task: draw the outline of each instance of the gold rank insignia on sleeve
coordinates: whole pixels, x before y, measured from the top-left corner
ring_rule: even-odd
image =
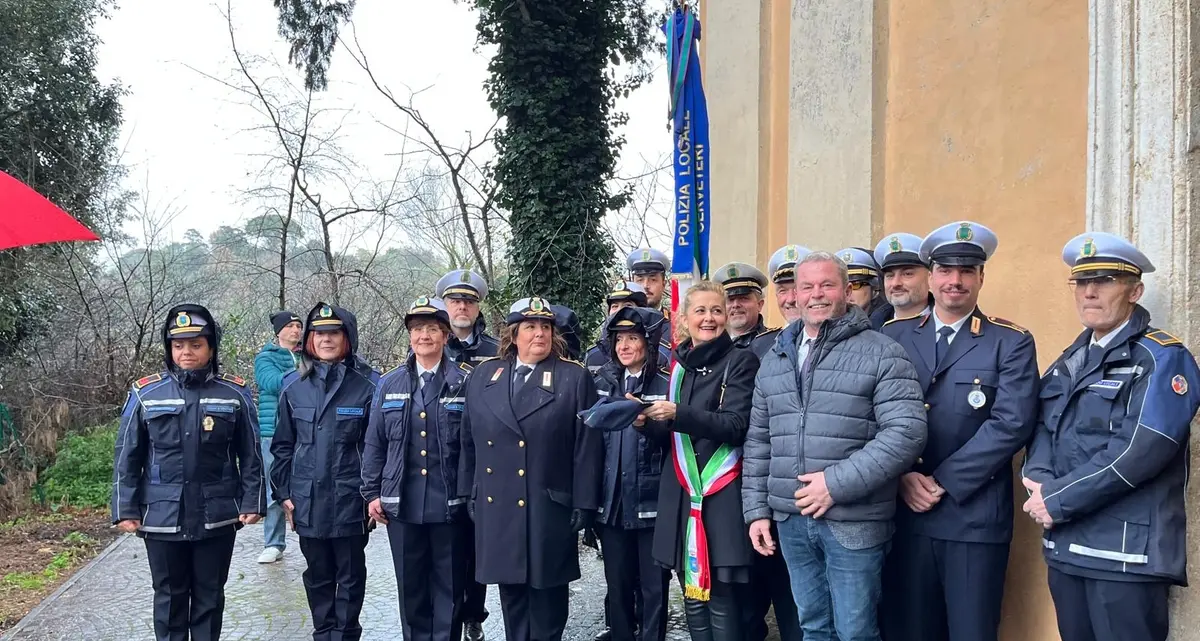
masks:
[[[244,387],[246,385],[246,381],[244,378],[226,373],[223,373],[219,376],[222,380],[233,383],[236,385]]]

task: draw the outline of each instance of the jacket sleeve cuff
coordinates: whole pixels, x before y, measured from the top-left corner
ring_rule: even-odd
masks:
[[[759,520],[773,518],[772,510],[768,507],[762,507],[744,511],[744,518],[747,525]]]

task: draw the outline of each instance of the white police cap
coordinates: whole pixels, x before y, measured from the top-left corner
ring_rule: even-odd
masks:
[[[1103,232],[1086,232],[1073,238],[1064,245],[1062,256],[1064,261],[1071,269],[1071,280],[1081,280],[1114,275],[1127,274],[1139,277],[1143,274],[1155,271],[1155,267],[1147,257],[1131,243],[1118,236]]]
[[[487,297],[488,289],[486,281],[478,274],[470,270],[460,269],[445,274],[437,283],[435,287],[435,296],[439,298],[465,298],[470,300],[481,301]]]
[[[752,292],[757,292],[761,294],[768,281],[767,277],[758,269],[752,265],[741,262],[730,262],[718,268],[713,277],[714,281],[723,286],[727,296],[743,295]]]
[[[618,302],[632,299],[639,307],[647,305],[647,300],[645,289],[640,285],[634,282],[621,280],[615,283],[606,297],[606,304],[612,304]]]
[[[864,248],[854,247],[850,247],[839,250],[836,254],[848,267],[848,274],[850,282],[873,281],[879,278],[880,274],[879,266],[870,252]]]
[[[795,265],[811,252],[809,248],[793,244],[788,244],[775,251],[769,259],[767,272],[771,281],[775,283],[794,282],[795,278]]]
[[[923,239],[920,249],[920,259],[928,264],[936,263],[949,266],[971,266],[982,265],[992,256],[998,245],[998,238],[992,231],[982,224],[970,221],[959,221],[937,228]]]
[[[519,323],[524,320],[546,320],[552,323],[555,321],[555,313],[551,308],[551,304],[543,298],[534,296],[520,299],[512,304],[506,320],[509,325]]]
[[[670,262],[668,256],[662,251],[651,248],[639,248],[632,251],[627,257],[626,264],[630,273],[634,275],[668,271]]]
[[[882,272],[894,267],[907,266],[918,266],[927,267],[926,263],[921,260],[920,249],[923,239],[912,233],[896,233],[885,237],[877,244],[874,250],[874,258]]]

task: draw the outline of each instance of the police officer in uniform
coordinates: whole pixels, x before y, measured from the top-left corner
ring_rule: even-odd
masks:
[[[666,254],[660,250],[649,248],[639,248],[632,251],[627,257],[626,263],[631,279],[644,289],[647,300],[646,306],[659,311],[670,321],[670,308],[666,303],[667,273],[670,261]],[[664,332],[661,342],[661,352],[669,356],[672,350],[672,341],[671,332]]]
[[[768,328],[765,324],[762,313],[764,302],[763,288],[767,285],[767,278],[760,270],[746,263],[734,262],[722,266],[714,273],[713,280],[724,287],[726,298],[727,330],[737,347],[749,347],[761,359],[772,346],[781,328]]]
[[[838,251],[837,255],[847,264],[850,289],[848,301],[864,310],[870,319],[872,329],[878,330],[885,322],[893,317],[894,310],[883,295],[880,279],[880,267],[870,250],[858,247],[849,247]]]
[[[499,358],[483,362],[474,369],[465,386],[466,409],[461,431],[460,496],[470,496],[475,528],[476,581],[498,585],[508,641],[559,641],[568,615],[569,583],[579,578],[577,534],[590,525],[599,505],[603,460],[603,440],[599,431],[586,427],[577,414],[593,406],[598,396],[591,376],[580,363],[563,359],[561,338],[556,335],[555,318],[544,298],[519,299],[511,308]]]
[[[800,319],[795,290],[795,265],[812,251],[807,248],[793,244],[789,244],[780,248],[773,253],[768,262],[767,276],[775,286],[776,303],[787,325]]]
[[[221,635],[225,588],[237,529],[258,521],[267,508],[255,405],[242,378],[219,372],[220,329],[207,308],[186,303],[170,309],[161,335],[165,346],[165,370],[136,380],[123,410],[115,448],[112,520],[123,532],[135,532],[144,539],[154,592],[153,619],[157,641],[216,641]]]
[[[342,308],[320,302],[308,313],[299,367],[285,378],[278,403],[276,432],[270,450],[273,457],[270,473],[273,494],[288,513],[308,566],[302,576],[313,620],[313,641],[357,641],[363,632],[358,620],[365,597],[367,571],[365,553],[369,531],[366,505],[361,492],[362,452],[367,419],[380,375],[357,356],[358,335],[355,315]]]
[[[658,488],[665,457],[669,455],[670,434],[666,425],[648,426],[644,418],[621,429],[604,432],[604,463],[603,492],[596,529],[605,552],[604,563],[607,588],[606,608],[611,626],[611,637],[617,641],[661,641],[665,638],[667,617],[668,572],[654,561],[651,553],[657,508]],[[641,306],[617,309],[609,318],[605,328],[608,338],[609,359],[596,374],[597,391],[601,396],[622,397],[628,394],[647,402],[666,400],[668,388],[667,362],[661,361],[655,346],[669,326],[659,312]]]
[[[479,275],[469,270],[459,269],[445,274],[435,286],[435,296],[443,300],[447,308],[453,333],[449,338],[446,349],[452,360],[472,368],[479,363],[497,355],[499,343],[496,338],[486,333],[486,323],[481,313],[480,304],[488,296],[487,282]],[[468,546],[467,573],[468,578],[463,606],[464,635],[467,641],[484,641],[483,624],[489,614],[486,608],[486,586],[475,582],[470,578],[475,575],[473,554],[474,544],[470,542]],[[469,529],[468,536],[473,536],[473,529]]]
[[[1049,584],[1062,641],[1164,641],[1168,635],[1168,585],[1187,585],[1186,489],[1190,424],[1200,406],[1200,371],[1192,354],[1175,336],[1153,327],[1148,311],[1137,303],[1144,292],[1141,275],[1155,270],[1145,255],[1123,239],[1106,233],[1089,232],[1073,238],[1063,249],[1063,260],[1070,268],[1076,306],[1085,329],[1050,367],[1042,379],[1040,418],[1022,475],[1030,496],[1023,509],[1045,528],[1043,547],[1049,570]]]
[[[455,364],[443,350],[452,330],[448,314],[441,299],[421,297],[412,303],[404,319],[412,347],[405,362],[383,376],[372,406],[363,452],[362,491],[372,518],[387,527],[400,602],[403,637],[408,641],[457,641],[461,636],[461,605],[465,590],[469,520],[466,511],[466,496],[459,496],[457,479],[460,449],[458,438],[465,402],[461,390],[469,369],[465,364]]]
[[[606,296],[607,316],[611,317],[617,310],[627,307],[647,307],[647,295],[642,286],[634,282],[621,280],[613,285],[610,292]],[[585,365],[593,375],[610,359],[609,351],[606,339],[607,335],[607,322],[601,329],[599,337],[596,344],[588,350],[583,360]]]
[[[749,583],[743,586],[744,626],[749,641],[763,641],[769,633],[766,617],[773,604],[781,641],[801,641],[801,632],[787,568],[781,554],[766,556],[754,554]],[[718,268],[712,278],[725,289],[727,329],[736,347],[750,349],[760,359],[772,348],[781,328],[766,328],[761,312],[764,302],[762,289],[767,283],[767,276],[751,265],[733,261]],[[778,541],[773,522],[772,536]]]
[[[929,429],[926,446],[914,469],[901,477],[895,536],[884,570],[883,623],[887,641],[996,641],[1013,524],[1013,457],[1028,442],[1037,418],[1038,373],[1034,341],[1029,332],[1009,322],[983,314],[976,305],[984,279],[984,265],[999,243],[993,232],[979,223],[964,221],[942,226],[925,237],[920,250],[922,259],[932,266],[930,282],[936,302],[932,314],[888,322],[881,331],[903,345],[915,366],[925,395]]]
[[[892,316],[883,320],[901,319],[929,313],[933,309],[934,299],[929,290],[929,269],[920,256],[920,247],[923,239],[913,234],[905,233],[896,233],[885,237],[875,246],[874,257],[882,272],[883,284],[883,292],[892,308]]]

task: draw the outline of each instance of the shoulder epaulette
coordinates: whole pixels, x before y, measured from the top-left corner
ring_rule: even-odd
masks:
[[[1144,337],[1164,347],[1170,346],[1182,345],[1182,341],[1173,335],[1163,330],[1154,330],[1146,333]]]
[[[160,373],[150,374],[135,381],[132,387],[136,390],[139,390],[151,384],[162,380],[164,376]]]
[[[560,357],[560,360],[566,362],[574,364],[582,368],[586,369],[586,365],[578,361],[565,357]]]
[[[1029,334],[1028,330],[1009,321],[993,316],[987,316],[986,319],[991,323],[995,325],[1016,331],[1022,334]]]
[[[782,327],[772,327],[765,329],[761,332],[755,335],[755,339],[756,338],[775,332],[781,331]]]
[[[907,317],[899,318],[894,318],[889,320],[884,323],[884,326],[899,322],[912,320],[922,318],[926,316],[922,314],[918,314],[916,315]]]
[[[459,369],[465,373],[469,373],[473,370],[470,366],[462,362],[457,363]]]
[[[220,374],[220,379],[225,381],[230,382],[236,385],[244,387],[246,384],[246,380],[239,376],[233,375],[226,373]]]

